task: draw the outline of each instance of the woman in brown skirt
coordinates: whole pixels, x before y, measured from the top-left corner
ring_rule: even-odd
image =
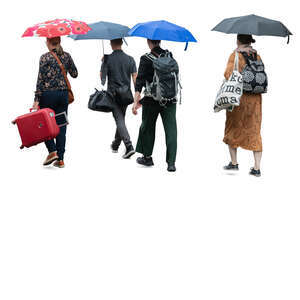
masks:
[[[226,116],[225,136],[223,141],[228,145],[231,158],[231,162],[223,168],[226,170],[238,170],[237,153],[237,148],[240,147],[247,150],[253,151],[254,157],[254,166],[250,171],[250,175],[259,176],[261,175],[260,168],[260,164],[262,153],[262,141],[260,132],[261,128],[262,114],[262,98],[261,94],[254,94],[244,93],[240,100],[240,105],[234,108],[232,112],[227,111]],[[257,52],[250,45],[255,42],[251,35],[245,35],[239,34],[237,37],[237,43],[238,47],[236,51],[239,51],[239,72],[241,72],[245,66],[246,62],[241,52],[245,52],[249,55]],[[230,56],[224,76],[227,80],[232,73],[234,68],[235,52]],[[261,60],[258,54],[256,59]]]

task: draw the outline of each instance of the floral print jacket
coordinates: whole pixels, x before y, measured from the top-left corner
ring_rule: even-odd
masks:
[[[39,71],[36,88],[35,97],[35,101],[39,101],[43,91],[63,90],[67,90],[67,85],[65,81],[62,73],[60,67],[55,59],[50,52],[49,52],[41,56],[39,66]],[[69,53],[63,51],[63,54],[58,56],[64,67],[67,73],[68,73],[74,78],[78,77],[78,72],[76,67]]]

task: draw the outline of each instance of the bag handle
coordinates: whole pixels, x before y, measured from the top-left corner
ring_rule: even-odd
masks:
[[[50,52],[57,62],[61,70],[66,83],[69,91],[71,91],[71,86],[68,78],[67,75],[66,71],[62,63],[57,55],[54,51],[50,51]]]
[[[234,71],[238,71],[239,60],[239,56],[237,51],[235,51],[235,56],[234,67]]]

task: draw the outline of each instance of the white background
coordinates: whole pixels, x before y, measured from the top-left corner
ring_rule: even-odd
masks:
[[[251,300],[300,299],[299,186],[299,56],[300,48],[298,36],[299,12],[296,1],[181,1],[84,1],[6,1],[1,8],[1,119],[1,151],[0,252],[0,300],[65,300],[69,299],[138,300],[212,299]],[[41,164],[47,153],[44,145],[22,150],[18,149],[20,142],[17,128],[9,123],[17,116],[27,112],[33,100],[40,55],[46,52],[44,38],[20,38],[26,28],[36,23],[55,18],[71,18],[88,22],[110,21],[132,26],[137,22],[164,19],[189,28],[198,40],[199,44],[191,44],[185,53],[183,44],[167,43],[161,44],[172,51],[180,63],[184,96],[182,105],[178,107],[178,171],[174,174],[166,173],[164,133],[159,119],[154,155],[155,167],[148,169],[137,167],[135,157],[128,161],[121,160],[121,154],[111,154],[109,147],[116,129],[111,115],[92,112],[87,109],[87,101],[94,88],[100,85],[99,75],[101,52],[100,41],[75,41],[63,37],[63,46],[72,56],[79,70],[79,78],[71,81],[77,101],[70,108],[65,169],[43,168]],[[263,59],[269,76],[269,93],[263,96],[263,121],[262,134],[264,148],[261,179],[248,176],[249,168],[253,166],[252,153],[244,150],[239,151],[240,172],[234,176],[223,171],[222,166],[230,161],[226,145],[222,143],[225,113],[214,114],[212,108],[216,93],[221,83],[228,58],[235,47],[235,36],[209,31],[224,18],[243,15],[251,13],[280,20],[294,33],[288,46],[284,38],[268,37],[256,37],[256,47]],[[127,38],[129,45],[123,49],[135,58],[138,65],[140,56],[147,51],[146,42],[143,38]],[[135,144],[142,115],[140,110],[137,118],[128,112],[127,124]]]

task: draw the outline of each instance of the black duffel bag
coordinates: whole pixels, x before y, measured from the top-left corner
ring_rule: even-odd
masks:
[[[100,91],[96,89],[94,90],[96,90],[94,94],[91,95],[88,104],[88,108],[94,111],[107,112],[112,112],[116,104],[115,104],[113,95],[109,92],[104,90]]]
[[[124,106],[132,104],[134,101],[133,94],[132,96],[131,88],[125,85],[120,87],[119,87],[115,89],[115,99],[118,104],[122,106]]]

